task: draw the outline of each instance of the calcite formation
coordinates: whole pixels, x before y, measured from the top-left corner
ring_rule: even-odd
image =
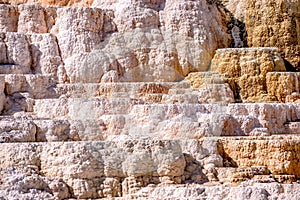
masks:
[[[211,70],[217,72],[222,75],[225,80],[231,87],[233,91],[236,91],[235,96],[237,100],[239,98],[243,101],[252,101],[250,100],[259,101],[266,101],[266,98],[272,99],[272,96],[268,94],[266,84],[267,86],[267,82],[266,77],[269,72],[277,72],[286,71],[285,67],[284,62],[278,53],[277,49],[267,48],[254,48],[242,49],[237,48],[233,49],[222,49],[217,51],[212,61],[211,66]]]
[[[246,32],[247,36],[246,40],[249,47],[271,47],[275,46],[278,47],[282,56],[286,61],[289,66],[298,70],[300,66],[299,59],[300,54],[299,49],[299,38],[300,40],[299,31],[300,23],[299,18],[300,6],[298,0],[281,0],[275,2],[271,0],[241,0],[243,1],[235,0],[220,0],[221,4],[236,18],[235,23],[238,28],[241,23],[246,27]]]
[[[299,199],[300,193],[300,119],[299,58],[299,0],[282,0],[274,2],[270,0],[130,0],[0,0],[0,199],[234,199]]]

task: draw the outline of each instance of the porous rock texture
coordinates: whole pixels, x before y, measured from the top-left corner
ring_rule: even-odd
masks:
[[[300,183],[300,112],[299,69],[299,0],[282,0],[274,2],[270,0],[117,0],[0,0],[0,199],[134,199],[299,199]]]
[[[300,70],[300,37],[299,33],[300,21],[300,5],[298,0],[281,0],[277,1],[269,0],[219,0],[238,21],[243,23],[246,29],[247,35],[247,45],[250,47],[271,47],[275,46],[279,48],[280,53],[284,59],[291,64],[298,70]],[[237,26],[239,23],[235,22]]]
[[[250,101],[252,100],[257,101],[261,100],[266,101],[266,97],[271,99],[273,97],[269,95],[266,87],[267,83],[266,77],[269,72],[277,72],[286,71],[285,67],[284,62],[278,53],[277,49],[267,48],[254,48],[242,49],[236,48],[234,49],[222,49],[217,51],[212,61],[211,66],[211,71],[216,71],[224,77],[225,81],[231,86],[232,90],[236,92],[235,96],[243,101]],[[261,96],[265,94],[265,97]]]

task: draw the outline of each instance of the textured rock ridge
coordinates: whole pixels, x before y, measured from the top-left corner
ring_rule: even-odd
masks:
[[[243,101],[260,101],[267,101],[267,98],[272,99],[270,95],[268,96],[267,86],[267,82],[266,77],[269,72],[276,72],[285,71],[286,69],[284,65],[284,62],[278,53],[277,49],[271,48],[254,48],[240,49],[234,48],[236,49],[223,49],[217,50],[216,54],[212,61],[211,66],[211,70],[222,74],[226,82],[231,86],[232,90],[236,92],[235,97],[239,98]]]
[[[262,0],[256,1],[252,0],[248,1],[226,0],[219,1],[233,14],[235,18],[244,23],[247,31],[247,45],[250,47],[271,47],[275,46],[279,48],[279,53],[299,71],[299,44],[299,18],[300,6],[298,0],[293,1],[285,0],[277,1],[267,0],[269,1]]]
[[[267,0],[246,1],[228,0],[75,0],[52,1],[34,0],[0,0],[0,199],[203,199],[299,199],[300,161],[300,108],[299,71],[299,0],[282,0],[274,2]]]
[[[94,2],[94,7],[75,8],[67,7],[43,7],[35,5],[8,6],[2,3],[1,8],[3,13],[1,23],[3,31],[24,33],[25,35],[18,35],[18,44],[27,48],[31,47],[27,34],[41,34],[50,33],[54,41],[52,45],[57,45],[60,53],[55,60],[53,56],[51,61],[58,68],[60,81],[73,83],[84,82],[90,83],[97,82],[105,82],[110,80],[119,81],[168,81],[181,80],[191,71],[205,70],[213,55],[215,49],[228,46],[230,39],[225,23],[220,13],[215,5],[211,5],[205,2],[168,2],[157,4],[137,2],[133,4],[121,1],[106,7],[113,10],[103,10],[102,2]],[[17,64],[17,58],[27,59],[24,64],[31,65],[30,55],[19,55],[13,63]],[[177,12],[181,12],[188,20],[177,18]],[[186,6],[194,9],[180,11]],[[201,14],[208,19],[197,19]],[[214,24],[208,23],[209,19],[214,19]],[[82,69],[89,62],[89,68]],[[190,49],[194,52],[193,56],[189,54]],[[158,67],[161,72],[157,74]],[[158,9],[163,5],[164,9]],[[55,67],[50,66],[53,71]],[[172,38],[171,41],[165,38]],[[42,48],[37,45],[37,49]],[[2,62],[12,62],[8,60]],[[57,53],[53,50],[52,54]]]

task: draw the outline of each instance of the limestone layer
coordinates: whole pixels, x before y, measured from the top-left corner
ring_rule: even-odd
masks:
[[[300,64],[300,58],[299,47],[300,43],[299,26],[300,22],[299,18],[300,8],[299,0],[292,1],[286,0],[275,1],[269,0],[252,0],[248,1],[230,0],[219,0],[233,16],[236,20],[234,26],[239,27],[242,21],[243,27],[241,28],[236,28],[241,31],[246,31],[246,39],[248,47],[278,47],[279,51],[283,58],[299,70]]]
[[[1,196],[5,197],[16,198],[36,197],[48,199],[81,198],[92,198],[138,196],[152,198],[156,195],[160,196],[163,191],[172,191],[171,196],[179,192],[179,196],[188,191],[191,199],[204,195],[213,196],[217,188],[221,189],[224,196],[230,196],[245,197],[242,188],[233,186],[226,188],[216,181],[220,181],[231,184],[243,181],[244,186],[258,193],[253,196],[267,194],[270,189],[281,188],[290,188],[291,194],[280,191],[271,195],[281,195],[284,199],[296,194],[298,184],[292,184],[300,175],[298,170],[299,166],[299,138],[259,138],[221,139],[217,141],[213,139],[172,141],[146,140],[129,140],[105,142],[57,143],[41,143],[1,144],[2,148],[7,150],[0,155],[1,161],[0,165],[1,173]],[[181,185],[177,186],[175,191],[173,184],[190,184],[195,183],[189,187]],[[215,187],[208,187],[193,185],[205,183]],[[239,191],[236,195],[234,191]]]
[[[282,0],[274,2],[269,0],[63,0],[0,0],[0,199],[133,199],[289,199],[299,200],[300,160],[300,108],[299,71],[299,0]]]

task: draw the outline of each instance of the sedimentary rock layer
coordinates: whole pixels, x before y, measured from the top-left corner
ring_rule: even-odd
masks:
[[[242,1],[234,0],[219,0],[233,15],[238,21],[244,23],[247,36],[247,45],[250,47],[278,47],[280,54],[298,70],[300,66],[300,54],[299,50],[300,40],[299,28],[300,22],[299,18],[300,10],[300,5],[298,0],[293,1],[287,0],[274,1],[270,0],[249,0]]]
[[[2,178],[1,195],[6,195],[12,198],[24,198],[29,195],[42,197],[48,199],[55,198],[89,198],[112,197],[131,195],[144,195],[159,195],[160,191],[169,190],[176,192],[171,189],[176,186],[164,187],[163,185],[186,183],[200,183],[209,180],[217,180],[222,178],[221,169],[232,173],[232,167],[239,167],[231,177],[233,182],[243,179],[247,180],[254,179],[258,188],[271,187],[267,190],[276,187],[298,187],[291,185],[277,185],[276,180],[283,180],[291,174],[297,177],[299,146],[299,140],[279,138],[275,141],[265,138],[250,140],[244,138],[234,140],[222,139],[217,141],[213,139],[198,140],[164,141],[131,140],[104,142],[58,143],[42,143],[0,144],[7,151],[0,154]],[[226,189],[222,186],[219,186],[225,195],[234,195],[227,189],[240,191],[239,187],[230,187]],[[205,194],[213,195],[215,187],[203,189],[197,195]],[[259,180],[273,182],[271,185],[259,184]],[[182,186],[176,187],[179,191],[184,192],[189,190]],[[201,186],[191,185],[189,189],[193,190]],[[268,150],[267,157],[262,158],[259,154],[264,154]],[[248,174],[241,175],[243,166]],[[284,197],[290,195],[280,191]],[[245,168],[251,166],[266,166],[260,167]],[[267,174],[272,178],[266,179]],[[241,148],[237,152],[235,148]],[[137,193],[142,187],[146,187]],[[157,188],[157,184],[162,185]],[[190,195],[195,195],[193,191]],[[26,180],[25,184],[22,180]]]
[[[101,198],[142,199],[299,199],[300,161],[300,114],[299,73],[292,72],[299,69],[299,0],[282,0],[274,2],[270,0],[130,0],[62,0],[0,0],[0,199],[97,199]]]

